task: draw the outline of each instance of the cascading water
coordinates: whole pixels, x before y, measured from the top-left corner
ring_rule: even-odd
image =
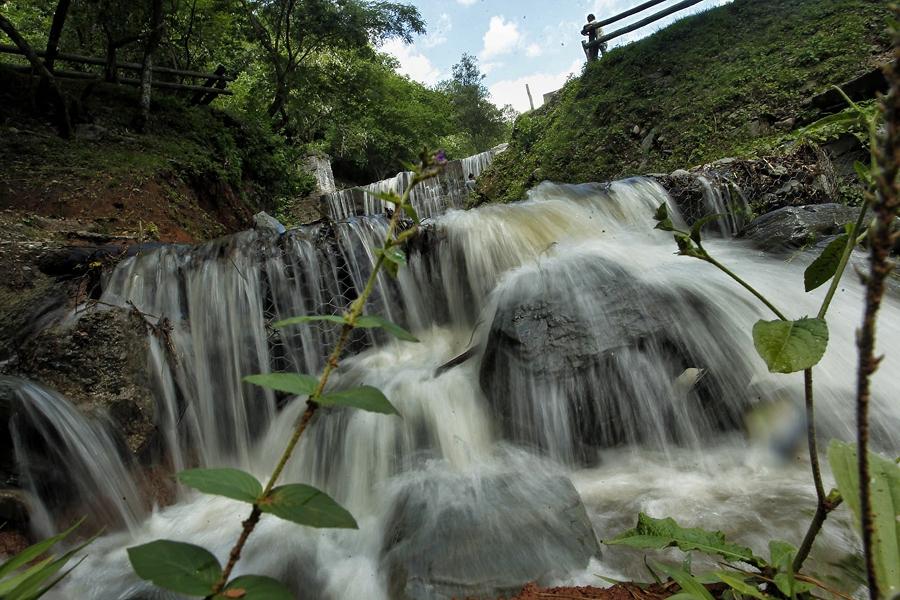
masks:
[[[507,146],[503,144],[485,152],[459,160],[449,162],[438,176],[422,183],[413,190],[409,198],[421,219],[434,217],[450,209],[461,208],[470,192],[469,181],[478,177],[490,164],[496,154],[504,151]],[[380,214],[393,209],[393,205],[379,198],[379,195],[392,193],[401,195],[412,179],[413,173],[406,170],[391,178],[360,187],[337,191],[326,195],[325,200],[329,216],[335,221],[343,220],[353,216]]]
[[[762,552],[770,537],[799,541],[814,499],[807,469],[790,447],[803,441],[795,435],[778,454],[739,432],[745,413],[768,403],[802,403],[802,377],[770,375],[752,350],[751,325],[766,313],[736,284],[705,263],[674,255],[671,235],[653,230],[652,213],[667,194],[650,180],[637,179],[604,186],[540,184],[523,203],[450,212],[433,220],[396,280],[384,278],[370,308],[412,329],[422,343],[412,344],[359,335],[338,372],[334,386],[373,385],[383,390],[403,415],[402,419],[346,410],[321,410],[290,464],[283,480],[316,484],[355,514],[360,531],[313,531],[264,516],[235,572],[278,576],[305,599],[497,597],[530,580],[602,583],[594,574],[645,578],[640,555],[616,548],[599,552],[593,533],[604,539],[631,525],[638,511],[679,518],[684,525],[716,528]],[[307,326],[274,332],[267,323],[287,316],[342,312],[371,269],[373,244],[385,234],[383,216],[352,217],[334,227],[312,226],[273,238],[251,231],[195,248],[170,247],[122,262],[105,286],[104,303],[134,306],[171,324],[168,336],[151,336],[150,369],[157,383],[160,443],[173,469],[195,464],[239,466],[263,478],[271,470],[303,406],[302,399],[281,399],[241,382],[241,376],[271,369],[317,372],[335,331]],[[129,527],[92,543],[88,558],[69,577],[58,597],[92,599],[171,598],[132,575],[124,548],[163,537],[204,545],[223,560],[238,534],[247,505],[181,490],[176,503],[139,520],[139,513],[120,516]],[[862,289],[848,277],[832,307],[830,348],[816,374],[819,424],[823,437],[853,438],[854,331],[862,303]],[[735,240],[710,241],[708,250],[797,315],[814,313],[823,291],[803,294],[801,260],[785,263],[764,257]],[[894,454],[900,441],[900,413],[889,377],[900,363],[900,305],[889,299],[880,326],[881,351],[887,355],[876,382],[872,421],[875,446]],[[825,570],[858,550],[845,516],[834,514],[813,557]],[[118,497],[116,486],[136,485],[113,464],[109,481],[91,480],[104,495]],[[94,450],[71,442],[65,462],[96,460]]]

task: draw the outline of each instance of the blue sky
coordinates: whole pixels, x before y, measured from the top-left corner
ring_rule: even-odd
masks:
[[[478,57],[494,102],[499,105],[511,104],[520,112],[529,108],[524,84],[529,83],[537,107],[542,103],[542,95],[561,87],[569,75],[580,71],[584,62],[580,30],[589,11],[601,19],[640,4],[643,0],[578,0],[560,1],[534,0],[407,0],[416,5],[428,24],[428,32],[407,46],[394,39],[382,48],[400,60],[401,72],[429,86],[449,77],[452,66],[465,51]],[[612,42],[613,46],[630,42],[650,34],[676,19],[724,3],[729,0],[706,0],[697,5]],[[674,4],[678,0],[669,0],[638,15],[607,27],[608,32]]]

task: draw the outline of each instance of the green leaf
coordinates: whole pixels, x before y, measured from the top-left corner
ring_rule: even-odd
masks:
[[[604,542],[609,545],[624,545],[637,548],[647,548],[660,549],[677,546],[681,550],[686,552],[696,550],[712,555],[718,555],[732,562],[742,562],[757,566],[761,565],[762,561],[754,556],[751,549],[728,542],[722,532],[716,531],[712,532],[697,528],[682,528],[672,518],[656,519],[640,512],[636,527]]]
[[[397,205],[401,204],[402,199],[400,195],[393,191],[383,192],[378,192],[374,193],[366,190],[364,190],[365,193],[375,197],[382,201]]]
[[[218,495],[250,503],[254,503],[262,493],[263,489],[261,484],[254,476],[241,470],[230,468],[217,468],[213,469],[193,469],[182,471],[176,475],[181,483],[207,494]]]
[[[690,235],[691,238],[695,243],[700,244],[702,240],[701,235],[702,230],[705,225],[720,218],[728,216],[722,213],[703,216],[693,224]]]
[[[855,171],[861,183],[868,187],[872,186],[874,182],[874,178],[872,170],[869,166],[859,161],[855,161],[854,166]]]
[[[667,565],[656,561],[652,561],[655,567],[667,575],[679,585],[683,592],[698,600],[714,600],[712,594],[690,574],[678,568]]]
[[[270,373],[249,376],[245,377],[243,381],[253,384],[299,396],[307,396],[313,393],[318,385],[318,378],[309,375],[294,373]]]
[[[848,234],[842,234],[832,241],[804,272],[804,279],[805,291],[809,292],[821,286],[834,276],[841,261],[842,257],[850,238]]]
[[[318,528],[341,528],[358,529],[357,523],[350,513],[343,508],[325,493],[311,486],[300,484],[291,484],[274,488],[268,496],[259,503],[260,508],[263,512],[272,514],[286,520],[303,525]]]
[[[674,226],[670,218],[666,218],[657,223],[654,229],[666,231],[674,231]]]
[[[315,322],[327,321],[342,325],[347,323],[344,316],[336,315],[310,315],[308,316],[299,316],[278,321],[272,324],[274,328],[278,329],[297,324],[305,324]]]
[[[666,221],[669,217],[668,206],[666,202],[663,202],[657,209],[654,218],[657,221]]]
[[[56,575],[70,560],[73,556],[93,541],[96,535],[68,551],[58,558],[52,555],[46,557],[20,572],[15,572],[16,569],[40,557],[48,549],[65,538],[85,520],[81,519],[67,531],[27,548],[4,563],[0,570],[0,598],[7,600],[35,600],[41,597],[77,566],[81,561],[57,577]]]
[[[420,220],[416,210],[411,203],[407,203],[402,205],[403,210],[407,215],[416,225],[420,225]]]
[[[204,548],[186,543],[164,540],[156,541],[127,549],[128,556],[134,570],[141,578],[150,581],[159,587],[190,596],[208,596],[221,575],[222,569],[216,558]]]
[[[873,551],[876,576],[882,595],[886,598],[891,598],[900,593],[900,521],[897,517],[900,512],[900,464],[874,453],[869,453],[869,466],[871,479],[870,494],[874,520]],[[856,446],[834,440],[829,444],[828,459],[841,495],[847,503],[859,525],[860,519],[860,493]]]
[[[828,329],[825,321],[817,318],[806,318],[795,321],[758,321],[753,328],[753,339],[756,350],[766,363],[771,373],[792,373],[810,368],[819,362],[826,351],[828,340]]]
[[[263,576],[248,575],[236,578],[227,584],[222,592],[216,595],[215,599],[263,600],[295,600],[295,596],[291,592],[284,584],[272,578]]]
[[[29,563],[48,550],[54,545],[67,537],[84,522],[85,518],[82,518],[64,532],[37,543],[27,548],[9,559],[0,566],[0,579],[21,566]]]
[[[773,579],[778,588],[786,597],[791,598],[795,596],[797,592],[793,568],[793,562],[796,555],[797,549],[789,543],[778,540],[769,541],[770,557],[770,564],[778,570]]]
[[[740,593],[751,596],[760,600],[766,600],[770,597],[761,592],[756,586],[746,582],[744,575],[735,572],[722,571],[713,573],[718,579]]]
[[[386,249],[380,249],[376,251],[376,254],[384,256],[386,260],[397,265],[404,265],[408,262],[406,256],[403,250],[397,246],[391,246]]]
[[[322,406],[346,406],[377,413],[399,415],[396,409],[379,389],[369,386],[363,386],[358,388],[325,394],[316,401]]]
[[[399,339],[404,341],[415,342],[419,342],[419,340],[409,332],[401,327],[379,316],[371,315],[366,315],[358,318],[356,322],[356,327],[365,328],[382,328]]]

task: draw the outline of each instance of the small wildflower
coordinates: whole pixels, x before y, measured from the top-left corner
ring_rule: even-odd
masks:
[[[433,162],[438,165],[445,165],[448,161],[444,150],[440,150],[433,156]]]

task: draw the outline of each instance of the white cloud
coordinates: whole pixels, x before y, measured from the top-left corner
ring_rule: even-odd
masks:
[[[525,52],[528,57],[537,57],[543,55],[543,48],[539,44],[535,43],[530,43],[526,48]]]
[[[440,15],[435,27],[429,31],[427,35],[422,41],[422,45],[427,48],[432,48],[446,43],[448,39],[448,34],[452,31],[453,25],[451,17],[446,12]]]
[[[400,39],[390,39],[381,46],[380,50],[394,56],[400,64],[399,72],[427,85],[434,85],[441,79],[441,71],[431,62],[429,58],[416,49],[415,44],[406,45]]]
[[[470,6],[476,3],[478,1],[476,0],[457,0],[457,3],[462,4],[460,5]]]
[[[480,70],[483,74],[487,75],[496,70],[504,66],[504,62],[485,62],[480,65]]]
[[[542,105],[543,94],[560,89],[569,75],[580,73],[584,63],[583,59],[577,59],[565,70],[558,73],[537,73],[511,80],[500,81],[490,86],[489,89],[493,102],[498,106],[509,104],[522,113],[530,108],[525,86],[529,85],[536,107]]]
[[[490,20],[488,31],[484,35],[483,40],[484,46],[480,54],[481,60],[485,60],[512,52],[518,47],[522,39],[522,35],[516,23],[512,21],[506,21],[503,16],[493,16]]]

